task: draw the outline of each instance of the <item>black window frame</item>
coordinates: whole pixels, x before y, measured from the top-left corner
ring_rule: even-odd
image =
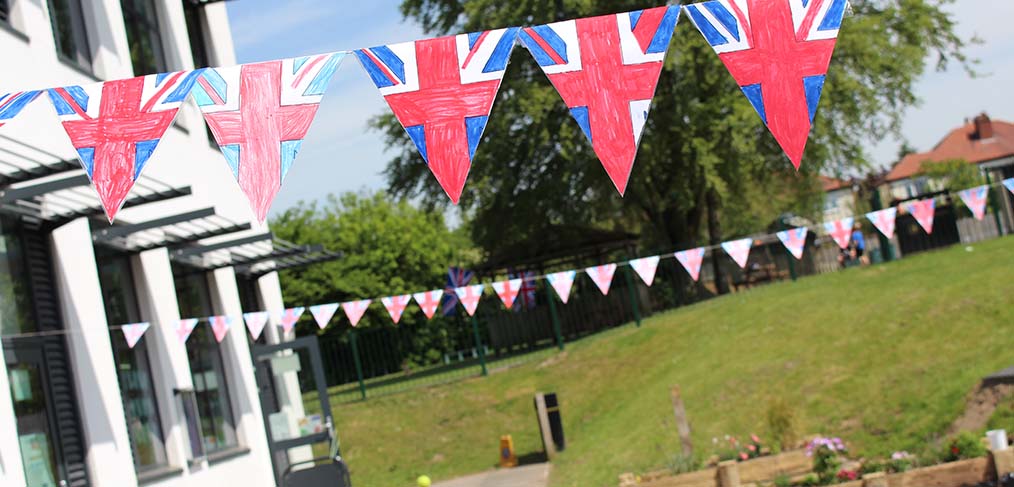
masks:
[[[210,67],[212,62],[211,55],[208,49],[208,45],[206,25],[206,17],[204,13],[203,5],[195,5],[191,2],[187,0],[182,0],[186,25],[187,29],[191,55],[195,69]]]
[[[93,58],[86,24],[84,18],[81,0],[47,0],[47,4],[56,52],[59,59],[91,73],[93,68]],[[63,5],[62,9],[55,8],[57,2]],[[61,11],[65,15],[60,15]]]
[[[154,377],[148,341],[144,338],[132,348],[128,347],[122,331],[118,329],[110,329],[111,345],[117,372],[117,377],[121,390],[121,397],[135,471],[139,475],[164,470],[170,466],[166,442],[165,427],[159,404],[159,396]],[[99,269],[99,277],[105,310],[111,326],[141,322],[139,305],[134,287],[133,269],[128,254],[104,253],[97,248],[96,258]],[[161,455],[155,454],[156,462],[142,465],[140,462],[139,446],[130,431],[130,426],[135,418],[128,395],[127,378],[121,376],[122,364],[132,358],[135,364],[144,363],[137,368],[146,368],[147,372],[151,406],[150,415],[157,427],[157,438],[161,445]],[[121,290],[108,289],[104,278],[114,266],[121,266],[120,279],[126,282],[126,287]],[[121,291],[117,297],[124,301],[120,304],[122,309],[113,309],[112,293]]]
[[[10,0],[0,0],[0,22],[5,22],[9,23],[10,7]]]
[[[36,316],[34,293],[30,282],[25,243],[22,238],[20,221],[0,215],[0,246],[4,250],[0,255],[0,312],[0,336],[39,332],[39,323]],[[8,323],[4,316],[5,312],[13,315],[15,329],[7,330]],[[9,285],[11,296],[5,295]],[[3,309],[13,304],[13,310]]]
[[[233,404],[225,358],[222,352],[221,344],[215,340],[209,323],[202,322],[194,329],[186,343],[185,348],[190,366],[198,417],[201,424],[202,435],[201,440],[204,453],[209,456],[241,448],[238,435],[238,425]],[[205,272],[174,265],[173,272],[178,304],[182,318],[198,318],[202,320],[214,314],[211,302],[210,289]],[[218,386],[221,397],[220,408],[225,422],[231,430],[231,435],[223,428],[220,435],[228,440],[225,444],[212,446],[207,443],[208,435],[219,438],[219,432],[215,425],[217,421],[209,413],[213,415],[217,405],[206,399],[199,387],[199,381],[194,369],[194,363],[210,363],[213,369],[216,361],[221,372]],[[194,298],[197,302],[191,302],[189,298]]]
[[[121,10],[127,35],[131,61],[135,76],[151,75],[169,71],[165,48],[163,40],[158,8],[154,0],[120,0]],[[140,41],[146,41],[150,43],[151,53],[151,59],[141,59],[141,49],[145,49]]]

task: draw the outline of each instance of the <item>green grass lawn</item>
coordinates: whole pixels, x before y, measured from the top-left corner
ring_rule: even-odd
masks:
[[[490,468],[497,462],[499,435],[512,434],[519,457],[542,450],[532,404],[535,391],[556,391],[560,396],[568,447],[555,462],[551,485],[583,487],[616,486],[618,473],[656,469],[679,450],[668,391],[671,384],[681,385],[699,458],[711,455],[711,438],[726,435],[767,434],[765,414],[772,398],[783,397],[794,409],[802,432],[841,435],[856,453],[885,455],[898,448],[919,453],[962,412],[966,396],[980,378],[1014,363],[1014,237],[975,245],[972,253],[960,246],[883,265],[777,284],[656,315],[639,328],[629,325],[568,345],[566,352],[484,377],[333,407],[343,449],[357,487],[409,486],[423,472],[438,481]]]

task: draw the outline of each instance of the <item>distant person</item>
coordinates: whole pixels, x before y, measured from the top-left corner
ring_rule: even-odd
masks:
[[[852,242],[854,247],[855,257],[863,265],[867,265],[869,261],[865,251],[865,239],[860,224],[856,223],[854,226],[854,230],[852,234]]]

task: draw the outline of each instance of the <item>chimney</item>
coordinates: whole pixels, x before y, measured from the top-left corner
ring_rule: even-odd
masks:
[[[985,112],[974,118],[975,132],[973,136],[974,139],[983,140],[989,139],[993,137],[993,129],[991,120]]]

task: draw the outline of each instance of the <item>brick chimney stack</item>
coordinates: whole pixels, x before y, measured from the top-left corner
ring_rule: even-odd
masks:
[[[975,133],[973,134],[973,138],[979,140],[985,140],[993,137],[994,134],[991,120],[987,114],[984,112],[974,118],[975,129]]]

